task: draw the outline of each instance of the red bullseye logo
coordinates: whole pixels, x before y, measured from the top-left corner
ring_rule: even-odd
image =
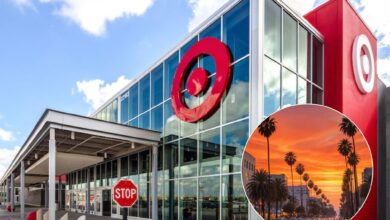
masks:
[[[231,58],[229,50],[227,46],[216,38],[210,37],[201,40],[192,46],[184,56],[181,61],[176,71],[173,81],[171,96],[173,109],[177,117],[186,122],[196,122],[209,116],[219,107],[219,104],[230,82],[230,68]],[[209,83],[208,72],[202,68],[197,68],[190,73],[188,73],[193,64],[196,62],[198,57],[204,55],[209,55],[214,59],[216,70],[215,81],[210,93],[206,98],[202,104],[194,108],[189,108],[186,104],[184,98],[184,94],[182,93],[184,81],[188,76],[187,85],[187,91],[192,96],[199,96],[202,92],[206,92]]]

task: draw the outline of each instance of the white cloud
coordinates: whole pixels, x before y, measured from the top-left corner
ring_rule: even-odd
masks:
[[[191,31],[195,28],[205,20],[213,13],[229,0],[188,0],[189,5],[191,8],[193,12],[193,16],[191,18],[188,26],[188,30]]]
[[[7,169],[16,155],[20,149],[20,146],[15,146],[15,147],[11,149],[5,148],[0,148],[0,179],[4,175]]]
[[[3,141],[9,141],[14,140],[14,136],[12,132],[4,130],[5,129],[0,128],[0,140]]]
[[[87,80],[77,81],[76,84],[78,92],[83,94],[85,101],[90,105],[93,110],[95,110],[99,107],[121,89],[131,81],[122,75],[116,81],[111,83],[107,83],[103,80],[99,79]]]
[[[104,35],[106,31],[106,24],[115,20],[121,17],[140,16],[144,14],[153,4],[153,0],[35,0],[42,4],[49,4],[49,3],[58,5],[58,9],[54,13],[67,18],[79,25],[84,30],[91,34],[98,36]],[[33,0],[13,0],[17,5],[24,6],[32,5]]]
[[[315,2],[315,0],[285,0],[282,2],[284,2],[293,9],[300,14],[303,15],[310,11],[313,7]]]

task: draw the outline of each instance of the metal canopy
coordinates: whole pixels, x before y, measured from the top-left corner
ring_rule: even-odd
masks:
[[[30,180],[25,183],[32,184],[36,182],[34,180],[41,182],[44,177],[45,173],[42,173],[43,168],[47,167],[47,156],[49,148],[49,129],[54,127],[58,158],[59,156],[61,163],[68,161],[68,164],[73,163],[77,166],[71,166],[61,171],[58,169],[56,175],[60,175],[84,167],[103,160],[106,158],[113,158],[150,147],[159,144],[160,138],[160,133],[152,131],[128,126],[87,117],[66,113],[48,109],[44,113],[33,130],[2,178],[0,182],[4,182],[13,172],[17,177],[20,173],[20,162],[25,161],[26,179]],[[83,157],[91,159],[89,164],[80,162]],[[67,164],[57,164],[58,168]],[[75,155],[71,160],[69,155]],[[34,174],[33,170],[37,171]]]

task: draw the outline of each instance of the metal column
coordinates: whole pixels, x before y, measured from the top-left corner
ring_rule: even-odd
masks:
[[[49,219],[52,220],[57,219],[55,218],[56,204],[55,202],[56,184],[55,180],[56,176],[56,146],[55,133],[55,129],[50,127],[49,151],[49,201]]]
[[[10,202],[10,182],[8,178],[6,180],[6,202]]]
[[[21,165],[20,172],[20,191],[19,195],[20,207],[20,211],[21,219],[24,219],[25,213],[25,168],[24,161],[21,161],[20,167]]]
[[[158,219],[158,197],[157,178],[157,174],[158,170],[157,166],[158,160],[158,146],[156,145],[152,147],[152,182],[152,219]]]
[[[58,210],[61,210],[62,208],[62,176],[59,176],[58,187]]]
[[[11,187],[10,191],[11,201],[11,208],[12,212],[13,212],[15,204],[15,188],[14,175],[12,172],[11,177]]]

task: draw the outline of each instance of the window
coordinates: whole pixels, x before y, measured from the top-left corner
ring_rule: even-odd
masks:
[[[247,219],[248,211],[248,204],[241,182],[241,174],[236,174],[234,175],[227,175],[222,177],[222,200],[222,219]]]
[[[164,179],[172,179],[178,176],[178,152],[178,142],[176,141],[177,142],[169,143],[164,145],[164,174]]]
[[[138,117],[134,119],[129,122],[129,125],[134,127],[138,127]]]
[[[159,105],[159,106],[151,110],[151,129],[157,131],[162,132],[163,126],[163,105]]]
[[[316,86],[314,84],[312,87],[312,103],[315,104],[323,104],[323,91]]]
[[[310,83],[309,83],[305,80],[299,77],[298,78],[298,92],[297,90],[298,98],[298,104],[310,103],[311,100],[310,99],[311,90],[310,89]]]
[[[111,161],[110,161],[106,163],[106,178],[107,186],[111,186],[112,185],[111,181],[112,175],[112,165]]]
[[[128,119],[131,119],[137,116],[138,114],[138,83],[137,83],[130,88],[130,93],[129,102],[130,118]]]
[[[264,60],[264,69],[263,73],[264,81],[264,115],[267,116],[271,114],[280,108],[280,73],[280,68],[279,64],[276,63],[265,57]]]
[[[151,72],[151,90],[152,107],[162,102],[163,96],[163,65],[161,64]]]
[[[172,83],[175,72],[178,64],[179,60],[178,52],[175,53],[165,61],[164,81],[164,98],[166,99],[170,98],[171,94]]]
[[[128,172],[129,168],[128,161],[128,157],[124,157],[120,159],[121,163],[120,161],[121,165],[121,170],[120,175],[121,177],[125,177],[129,175]]]
[[[113,112],[111,121],[114,122],[118,122],[118,100],[115,98],[112,104],[112,108]]]
[[[317,38],[313,37],[313,67],[312,69],[313,73],[312,78],[313,76],[313,82],[318,85],[318,86],[323,87],[323,53],[322,44]],[[313,97],[314,99],[314,94]]]
[[[197,136],[193,136],[181,140],[180,143],[180,176],[183,177],[192,177],[197,175]]]
[[[195,179],[187,179],[183,180],[180,180],[180,185],[179,183],[180,189],[179,188],[180,195],[179,200],[180,206],[179,219],[183,220],[192,219],[196,219],[197,215],[197,180]]]
[[[179,128],[179,121],[175,115],[172,108],[171,101],[168,101],[164,103],[164,137],[165,141],[169,141],[174,140],[178,138]]]
[[[210,177],[207,177],[203,178],[199,178],[199,207],[199,219],[215,219],[210,217],[212,216],[216,216],[214,214],[219,212],[220,191],[220,178]],[[246,209],[247,213],[248,209]]]
[[[140,114],[139,121],[139,127],[145,129],[150,129],[150,111],[149,111],[145,113],[141,115]]]
[[[178,219],[178,208],[179,200],[178,185],[178,181],[171,181],[173,180],[164,182],[164,211],[163,213],[164,219]]]
[[[282,81],[282,107],[284,107],[294,105],[296,104],[296,100],[297,94],[296,95],[297,83],[297,76],[293,73],[288,70],[283,68]]]
[[[127,122],[129,119],[129,93],[127,90],[126,92],[122,94],[120,98],[121,106],[121,123],[127,123]]]
[[[200,167],[200,175],[205,175],[216,174],[220,173],[220,135],[219,128],[217,128],[200,134],[199,147],[200,163],[199,161]]]
[[[265,17],[264,36],[264,50],[266,55],[280,62],[281,52],[281,8],[272,0],[265,0],[265,12],[264,19]]]
[[[248,54],[249,52],[249,1],[243,0],[236,6],[230,11],[226,13],[223,17],[223,22],[224,26],[223,31],[224,35],[224,42],[226,42],[232,54],[234,61]]]
[[[207,37],[214,37],[218,39],[222,38],[221,37],[221,22],[219,18],[217,21],[216,21],[200,33],[200,39],[206,38]],[[200,66],[207,70],[210,74],[216,73],[215,72],[215,63],[212,57],[208,56],[202,56],[204,57],[200,57]]]
[[[310,35],[306,29],[301,26],[299,26],[299,38],[298,65],[298,74],[301,76],[310,80]]]
[[[140,101],[139,112],[141,113],[149,109],[150,107],[150,75],[148,74],[140,80],[140,95],[139,93]]]
[[[286,67],[295,72],[297,71],[297,42],[297,23],[290,15],[285,12],[283,14],[283,63]]]

